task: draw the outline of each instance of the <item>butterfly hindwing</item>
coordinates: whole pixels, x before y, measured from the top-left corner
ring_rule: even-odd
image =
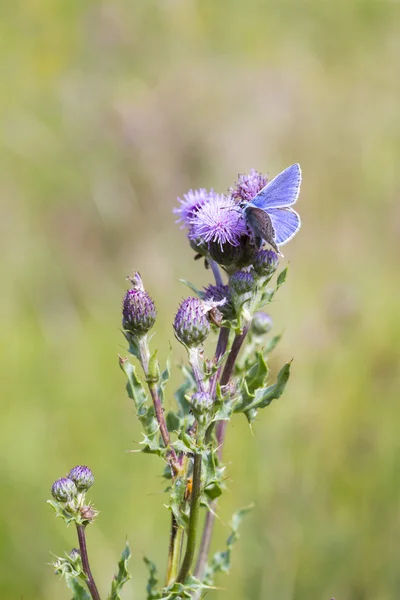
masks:
[[[299,215],[292,208],[283,208],[279,209],[271,209],[267,211],[275,233],[274,241],[278,245],[286,244],[297,232],[300,228],[301,222]]]
[[[296,163],[288,167],[268,183],[251,201],[252,206],[265,210],[272,208],[281,208],[293,205],[297,200],[299,195],[301,180],[301,172],[300,165]]]
[[[255,235],[265,240],[279,253],[279,249],[277,248],[275,239],[276,235],[275,230],[270,217],[264,210],[248,205],[245,212],[247,221]]]

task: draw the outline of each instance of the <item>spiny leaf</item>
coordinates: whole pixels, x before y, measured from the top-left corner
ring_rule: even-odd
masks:
[[[277,381],[276,383],[266,388],[261,388],[256,391],[254,400],[246,407],[246,415],[249,421],[253,421],[255,417],[254,410],[255,409],[263,408],[267,406],[274,400],[280,398],[283,393],[290,375],[290,371],[291,361],[284,365],[278,374]]]
[[[213,584],[215,573],[222,572],[228,573],[231,566],[231,554],[234,543],[239,539],[238,529],[244,516],[250,512],[253,508],[253,504],[237,511],[233,516],[231,522],[231,532],[226,542],[226,550],[218,552],[214,554],[209,565],[207,566],[203,583],[209,585],[209,586]]]
[[[68,586],[73,592],[73,600],[91,600],[91,597],[86,588],[81,584],[77,578],[73,578],[67,577],[66,580]]]
[[[279,334],[275,336],[268,341],[264,348],[264,352],[267,354],[271,353],[274,349],[280,340],[282,336],[282,334]]]
[[[288,267],[285,267],[279,274],[277,278],[277,288],[275,289],[278,289],[285,283],[287,275],[288,269]]]
[[[120,560],[118,564],[118,573],[114,576],[111,587],[111,592],[108,600],[121,600],[120,592],[125,584],[131,577],[127,569],[127,565],[130,558],[131,554],[128,541],[121,555]]]
[[[187,280],[183,279],[179,279],[179,283],[180,282],[189,287],[195,294],[201,298],[204,298],[204,292],[200,290],[193,284]]]
[[[147,593],[147,600],[152,600],[160,597],[157,591],[158,577],[157,572],[157,568],[154,562],[146,557],[142,557],[149,571],[149,575],[148,582],[146,587]]]
[[[159,386],[158,391],[160,399],[162,404],[164,403],[164,397],[166,384],[167,384],[170,378],[170,358],[169,356],[166,363],[166,367],[162,373],[159,382]]]

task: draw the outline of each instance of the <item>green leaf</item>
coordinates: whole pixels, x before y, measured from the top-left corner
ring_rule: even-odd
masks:
[[[253,509],[254,505],[250,505],[237,511],[233,516],[231,522],[231,532],[226,542],[226,550],[215,553],[205,571],[204,584],[211,586],[214,580],[215,574],[219,572],[223,572],[228,573],[231,567],[231,556],[233,545],[239,538],[238,530],[243,518]]]
[[[91,600],[91,596],[88,592],[85,585],[84,587],[77,578],[73,578],[67,577],[66,580],[68,586],[73,592],[73,600]]]
[[[282,336],[282,334],[279,334],[275,336],[268,341],[264,348],[264,352],[267,354],[271,353],[274,349],[280,340]]]
[[[260,387],[264,385],[269,370],[262,351],[257,351],[255,356],[255,360],[253,364],[247,372],[245,376],[248,392],[252,394]]]
[[[277,288],[275,289],[278,289],[285,283],[287,275],[288,269],[288,267],[285,267],[279,274],[277,278]]]
[[[165,388],[170,378],[170,357],[168,357],[166,365],[166,367],[162,373],[159,382],[158,392],[162,404],[164,404]]]
[[[157,590],[158,579],[157,570],[156,564],[146,557],[142,557],[147,567],[149,572],[149,576],[148,581],[146,588],[147,592],[147,600],[152,600],[160,597],[160,596]]]
[[[148,441],[149,447],[146,451],[150,451],[160,453],[163,447],[158,442],[158,433],[159,427],[155,415],[153,405],[148,406],[147,401],[148,397],[137,375],[135,367],[126,359],[120,359],[120,365],[128,379],[126,387],[129,397],[133,400],[136,408],[137,416],[141,423],[144,431],[146,444]]]
[[[120,592],[125,584],[131,577],[127,569],[127,565],[130,558],[131,554],[128,541],[121,555],[120,560],[118,564],[118,573],[114,577],[111,586],[111,592],[109,596],[109,600],[121,600]]]
[[[181,428],[181,420],[178,415],[174,412],[173,411],[169,411],[166,416],[166,423],[168,431],[171,433],[175,431],[179,431]]]
[[[246,415],[249,419],[248,411],[254,411],[254,409],[264,408],[270,404],[274,400],[280,398],[284,391],[290,375],[290,371],[291,361],[284,365],[278,374],[277,381],[276,383],[266,388],[261,388],[256,391],[254,399],[246,408]],[[254,420],[254,417],[248,420]]]
[[[180,282],[189,287],[195,294],[201,298],[204,298],[204,292],[200,290],[193,284],[187,280],[183,279],[179,279],[179,283]]]

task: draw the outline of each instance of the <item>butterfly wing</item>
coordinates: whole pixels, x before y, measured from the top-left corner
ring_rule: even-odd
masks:
[[[261,209],[247,205],[245,211],[245,217],[255,236],[257,236],[267,241],[279,254],[279,250],[277,247],[275,238],[276,236],[272,221],[268,213]]]
[[[286,243],[291,240],[300,228],[301,222],[299,215],[292,208],[282,208],[280,209],[269,209],[268,213],[275,235],[274,240],[277,245],[281,245]]]
[[[281,208],[293,205],[297,200],[299,195],[301,180],[301,172],[300,165],[296,163],[288,167],[268,183],[251,201],[252,206],[266,210],[273,208]]]

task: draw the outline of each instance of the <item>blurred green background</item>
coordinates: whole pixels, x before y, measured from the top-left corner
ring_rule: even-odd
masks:
[[[144,598],[145,576],[143,554],[155,560],[164,576],[169,521],[156,458],[128,452],[141,437],[115,356],[126,348],[120,332],[120,301],[126,288],[125,275],[139,269],[160,313],[155,339],[163,361],[172,342],[175,364],[183,356],[173,337],[171,324],[178,302],[186,292],[179,277],[204,285],[210,276],[194,258],[171,212],[178,196],[199,185],[225,191],[240,173],[253,167],[273,175],[297,160],[302,165],[304,178],[299,206],[303,224],[300,234],[285,249],[285,261],[290,261],[290,277],[271,308],[276,331],[285,335],[271,362],[274,374],[282,363],[294,356],[292,377],[286,395],[259,416],[252,434],[239,416],[230,428],[225,454],[229,467],[229,489],[223,501],[214,546],[219,547],[228,534],[227,523],[233,510],[254,500],[257,507],[244,522],[230,577],[221,576],[212,598],[291,600],[387,600],[400,597],[399,545],[400,541],[400,312],[399,308],[400,164],[400,4],[394,0],[272,0],[233,0],[83,1],[33,0],[2,4],[0,11],[0,167],[2,292],[1,297],[1,482],[0,559],[1,598],[32,600],[68,599],[69,594],[48,565],[51,551],[58,555],[76,545],[73,528],[66,530],[45,502],[52,482],[76,464],[89,464],[97,477],[91,496],[101,513],[88,535],[93,570],[105,595],[127,535],[133,548],[132,579],[124,598]],[[180,382],[175,365],[173,384]]]

